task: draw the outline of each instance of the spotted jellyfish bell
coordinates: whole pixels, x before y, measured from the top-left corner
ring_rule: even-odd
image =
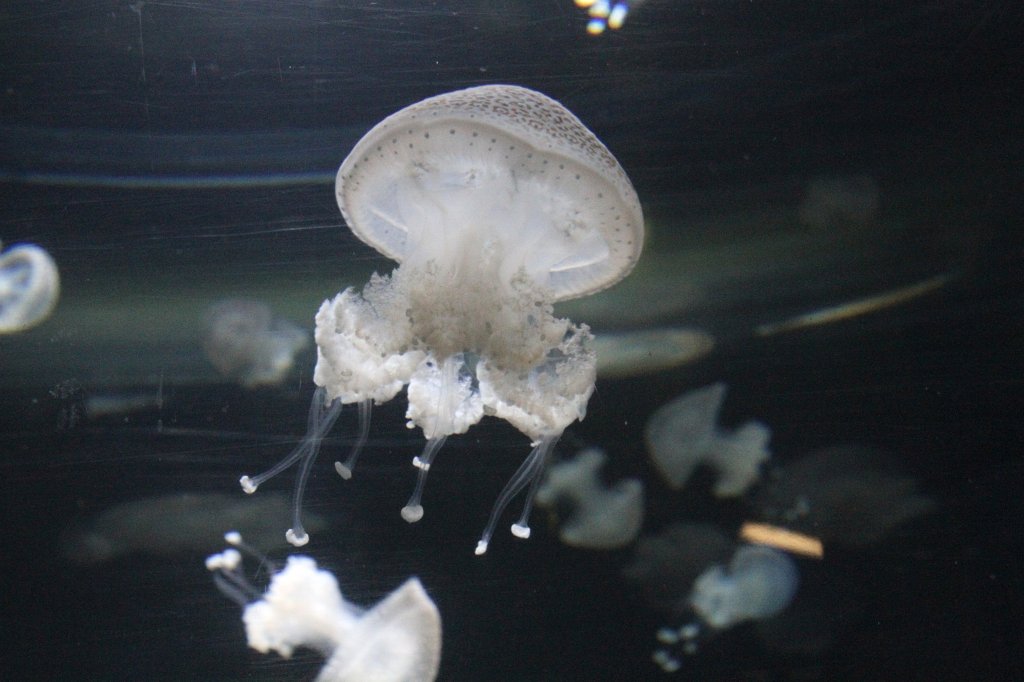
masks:
[[[619,164],[599,140],[563,105],[537,92],[516,86],[490,85],[435,96],[391,115],[363,137],[340,167],[335,188],[340,209],[354,235],[401,265],[389,276],[374,275],[361,292],[350,287],[322,305],[316,317],[317,365],[313,376],[327,405],[359,403],[364,434],[371,402],[385,403],[408,384],[408,427],[420,426],[428,442],[414,463],[419,470],[416,488],[402,514],[410,522],[422,517],[421,497],[429,466],[447,436],[464,433],[486,414],[505,419],[530,438],[534,449],[500,495],[475,551],[483,555],[499,517],[513,497],[529,486],[523,513],[512,529],[517,536],[529,537],[528,515],[550,451],[566,427],[583,416],[597,376],[589,328],[553,316],[551,304],[604,290],[627,275],[638,260],[643,240],[642,212],[636,193]],[[344,477],[350,476],[355,457],[336,467]],[[322,438],[322,430],[306,437]]]
[[[207,568],[213,572],[218,589],[244,607],[243,619],[249,646],[262,653],[273,651],[288,659],[297,647],[306,647],[319,651],[328,659],[317,678],[317,682],[429,682],[436,679],[440,661],[441,641],[441,621],[439,612],[417,578],[412,577],[370,609],[364,609],[344,600],[333,574],[318,567],[312,557],[296,555],[289,557],[285,567],[274,574],[267,592],[261,596],[242,573],[242,551],[255,552],[243,544],[239,533],[227,533],[224,540],[234,546],[206,559]]]

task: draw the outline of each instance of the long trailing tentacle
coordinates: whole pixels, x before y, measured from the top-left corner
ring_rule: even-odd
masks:
[[[497,499],[486,527],[475,549],[475,554],[480,555],[485,554],[499,518],[513,498],[529,484],[530,488],[524,506],[524,510],[518,522],[512,526],[512,533],[518,537],[525,538],[529,537],[528,517],[532,506],[534,496],[545,471],[549,455],[561,434],[544,437],[540,440],[506,485]]]

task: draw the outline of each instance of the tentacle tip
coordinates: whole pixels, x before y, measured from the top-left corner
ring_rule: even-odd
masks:
[[[344,464],[338,461],[334,463],[335,470],[342,479],[347,480],[351,479],[352,475],[352,470]]]
[[[258,484],[253,482],[253,480],[248,475],[244,475],[238,480],[243,490],[247,494],[251,494],[255,492],[258,488]]]
[[[292,546],[299,547],[306,545],[309,541],[309,535],[303,530],[301,528],[297,534],[293,529],[288,529],[285,535],[287,540]]]
[[[668,645],[672,645],[677,644],[679,640],[679,636],[677,632],[674,628],[666,627],[661,627],[656,633],[656,639],[661,643]]]
[[[241,554],[233,548],[229,548],[223,552],[209,556],[205,562],[206,568],[211,571],[224,571],[228,572],[236,570],[241,562]]]
[[[652,654],[652,661],[662,669],[665,673],[673,673],[678,671],[681,667],[681,662],[670,654],[665,650],[659,649]]]
[[[531,532],[530,526],[518,523],[516,523],[511,526],[511,531],[514,536],[523,539],[529,539]]]
[[[488,542],[484,540],[479,540],[474,551],[475,555],[480,556],[484,555],[487,551],[488,547]]]
[[[409,523],[414,523],[420,520],[424,514],[424,508],[420,505],[407,505],[401,509],[401,515],[404,520]]]

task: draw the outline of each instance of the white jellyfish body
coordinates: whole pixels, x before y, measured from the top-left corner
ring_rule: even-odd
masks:
[[[918,481],[901,470],[897,463],[884,453],[862,446],[841,445],[821,449],[786,464],[771,473],[765,484],[755,497],[754,502],[767,520],[785,525],[792,530],[815,535],[825,542],[850,547],[863,547],[879,543],[901,526],[912,522],[934,511],[937,504],[932,498],[920,491]]]
[[[224,376],[236,380],[245,387],[279,384],[293,366],[295,355],[309,344],[308,333],[289,321],[274,317],[269,306],[259,301],[244,299],[225,299],[214,303],[205,311],[203,319],[203,348],[208,361]]]
[[[606,488],[598,476],[608,456],[600,448],[588,448],[578,453],[573,459],[553,465],[537,492],[536,501],[539,506],[551,507],[563,500],[568,500],[573,508],[572,515],[561,524],[560,539],[570,546],[592,549],[612,549],[626,546],[636,538],[643,523],[643,484],[639,479],[631,478],[621,480]]]
[[[402,512],[407,521],[422,517],[420,498],[429,465],[447,436],[464,433],[486,414],[506,420],[530,438],[535,449],[499,497],[476,551],[483,554],[498,518],[510,500],[528,485],[531,490],[514,533],[527,538],[531,499],[552,447],[568,424],[583,418],[597,372],[589,328],[552,315],[553,302],[592,294],[621,280],[637,262],[643,241],[642,212],[635,192],[620,165],[597,138],[561,104],[537,92],[516,86],[491,85],[443,94],[405,108],[382,121],[361,139],[339,169],[335,188],[339,207],[354,235],[401,265],[388,276],[375,275],[360,293],[351,287],[323,303],[316,317],[317,363],[313,380],[323,391],[323,401],[360,404],[364,434],[370,404],[387,402],[408,385],[408,426],[422,428],[428,444],[415,462],[420,474],[415,492]],[[347,479],[356,457],[336,467]]]
[[[658,409],[649,419],[645,428],[645,437],[651,458],[662,477],[672,488],[682,488],[699,465],[709,466],[716,472],[716,479],[713,489],[715,495],[721,497],[735,497],[741,495],[759,478],[761,464],[771,456],[767,446],[770,436],[770,429],[758,421],[749,421],[732,432],[718,428],[718,415],[727,390],[724,383],[719,382],[683,395]]]
[[[20,244],[0,253],[0,334],[20,332],[39,324],[51,314],[59,297],[60,281],[57,267],[51,256],[41,247],[30,244]]]
[[[656,373],[694,362],[712,351],[715,344],[714,337],[702,330],[668,327],[633,331],[600,333],[594,336],[594,345],[598,360],[597,372],[600,378],[622,378]]]
[[[464,432],[486,413],[508,420],[535,442],[560,434],[567,425],[583,416],[595,378],[588,328],[552,316],[551,303],[594,293],[620,280],[636,264],[642,241],[642,218],[635,192],[615,159],[581,123],[558,103],[538,93],[514,86],[486,86],[433,97],[392,115],[365,135],[341,166],[336,185],[339,206],[355,235],[402,265],[389,277],[374,277],[361,294],[349,289],[323,304],[317,316],[318,363],[313,378],[333,400],[385,402],[409,384],[409,420],[431,439]]]
[[[731,539],[715,526],[705,524],[674,522],[663,528],[658,533],[642,536],[635,546],[633,559],[623,570],[623,575],[641,589],[646,601],[652,608],[674,612],[687,601],[690,589],[697,577],[711,565],[727,561],[733,553],[735,546]]]
[[[429,682],[436,678],[440,662],[441,636],[441,615],[417,578],[411,578],[373,607],[367,610],[345,601],[333,574],[317,567],[316,561],[307,556],[290,556],[284,569],[274,575],[266,593],[258,600],[245,604],[253,588],[241,573],[241,555],[235,548],[207,558],[207,567],[216,573],[217,583],[225,594],[244,603],[243,619],[249,646],[262,653],[273,651],[288,659],[297,647],[308,647],[321,653],[328,659],[316,679],[321,682]],[[230,533],[225,537],[232,543],[241,543],[238,534]]]
[[[682,665],[677,653],[692,655],[698,652],[701,642],[718,633],[745,622],[764,621],[778,615],[789,606],[796,594],[799,584],[799,573],[796,564],[788,554],[764,545],[741,545],[734,553],[728,565],[714,564],[701,573],[693,583],[687,602],[696,618],[678,627],[667,626],[658,630],[657,638],[661,646],[652,656],[652,660],[667,672],[676,672]]]
[[[738,548],[727,567],[719,565],[712,566],[696,579],[690,597],[690,604],[705,624],[715,629],[725,629],[749,620],[763,620],[778,614],[788,606],[796,592],[799,578],[795,562],[786,553],[761,545],[744,545]]]

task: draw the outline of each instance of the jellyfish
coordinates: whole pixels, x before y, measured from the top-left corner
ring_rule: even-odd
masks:
[[[673,624],[660,628],[655,635],[659,646],[652,656],[653,661],[667,672],[674,672],[682,666],[681,656],[696,654],[704,643],[739,624],[753,622],[758,635],[764,638],[780,628],[780,617],[794,599],[800,581],[796,563],[787,553],[768,546],[735,543],[716,527],[708,524],[678,523],[668,525],[656,535],[642,537],[636,546],[633,559],[623,570],[624,577],[640,587],[648,603],[654,608],[670,612]]]
[[[675,672],[682,667],[680,655],[695,655],[703,643],[733,627],[746,622],[765,623],[781,613],[794,600],[800,580],[796,562],[785,553],[770,547],[742,544],[737,547],[716,528],[706,524],[674,523],[655,536],[642,538],[637,545],[634,559],[624,570],[627,578],[640,586],[652,606],[670,609],[677,625],[665,626],[656,632],[658,647],[652,655],[653,662],[667,672]]]
[[[31,244],[20,244],[0,253],[0,334],[14,333],[26,330],[44,321],[53,311],[59,296],[60,283],[58,269],[51,256],[41,247]]]
[[[880,203],[880,191],[876,180],[868,175],[854,175],[850,176],[820,177],[812,179],[807,185],[804,195],[798,209],[798,218],[801,224],[818,229],[861,228],[872,224],[877,220]]]
[[[696,653],[700,642],[709,637],[710,631],[701,625],[689,603],[689,594],[694,583],[709,567],[727,561],[735,549],[734,543],[716,527],[708,524],[675,522],[669,525],[656,534],[643,536],[636,545],[633,558],[623,571],[625,577],[640,588],[646,601],[652,608],[668,612],[674,623],[682,621],[685,625],[661,627],[658,632],[658,648],[652,656],[654,662],[667,672],[673,672],[682,666],[675,650],[682,649],[687,653]]]
[[[91,517],[71,524],[60,536],[64,556],[77,564],[100,564],[130,554],[141,553],[164,557],[193,552],[209,553],[221,546],[224,527],[235,527],[261,547],[275,548],[284,542],[278,530],[278,519],[289,510],[289,502],[286,495],[274,491],[259,500],[218,493],[190,492],[140,498],[108,507]],[[320,515],[310,514],[306,521],[310,528],[320,530],[328,525]]]
[[[715,344],[714,337],[702,330],[667,327],[624,332],[598,333],[594,338],[598,361],[598,375],[602,378],[620,378],[655,373],[694,362],[711,352]]]
[[[715,565],[700,575],[694,583],[689,602],[704,623],[715,629],[725,629],[746,621],[767,619],[781,612],[790,602],[795,594],[799,580],[795,562],[784,552],[762,545],[744,545],[738,548],[727,567]]]
[[[498,497],[475,552],[483,555],[503,510],[517,494],[528,488],[522,514],[511,530],[517,537],[529,537],[528,516],[550,453],[566,426],[584,417],[597,372],[589,327],[553,316],[552,303],[593,294],[625,278],[638,259],[643,241],[643,219],[638,197],[620,165],[593,133],[559,103],[535,91],[511,85],[489,85],[439,95],[402,109],[377,125],[359,141],[338,170],[335,193],[343,216],[356,237],[400,264],[390,275],[375,274],[361,291],[350,287],[322,304],[316,316],[317,361],[313,382],[319,387],[310,413],[334,414],[335,406],[354,403],[360,406],[360,437],[346,463],[335,463],[339,474],[348,479],[365,438],[371,404],[388,402],[407,386],[407,426],[421,428],[427,443],[413,462],[418,471],[416,487],[401,515],[411,523],[423,518],[422,495],[429,468],[447,437],[464,433],[486,415],[506,420],[529,438],[533,450]],[[311,419],[302,463],[306,471],[331,419]],[[298,543],[307,540],[296,508],[290,534]],[[268,476],[243,477],[243,487],[252,491]]]
[[[656,637],[661,646],[652,654],[653,661],[669,673],[682,667],[677,653],[692,655],[698,651],[701,642],[741,623],[755,621],[765,621],[778,615],[790,605],[796,593],[799,583],[799,573],[795,562],[785,553],[770,547],[759,545],[739,545],[727,566],[717,563],[705,569],[694,581],[685,604],[693,615],[680,626],[665,626],[658,630]]]
[[[712,490],[717,497],[735,497],[741,495],[759,478],[761,464],[771,456],[767,446],[770,435],[770,428],[758,421],[749,421],[730,433],[717,427],[718,414],[726,393],[726,384],[719,382],[683,395],[658,409],[649,419],[645,428],[645,438],[652,461],[665,481],[673,488],[681,488],[700,464],[713,468],[717,477]]]
[[[206,564],[221,591],[244,607],[243,619],[249,646],[261,653],[275,652],[288,659],[297,647],[312,648],[328,659],[317,678],[318,682],[429,682],[436,679],[440,661],[441,641],[441,618],[436,607],[417,578],[411,578],[367,611],[343,599],[334,574],[320,568],[310,556],[290,555],[284,568],[273,575],[268,590],[261,597],[242,572],[242,554],[234,546],[207,558]],[[238,533],[232,532],[224,537],[229,543],[249,552]]]
[[[624,577],[640,588],[647,604],[655,609],[674,611],[685,609],[688,592],[697,577],[711,565],[727,561],[734,551],[735,546],[732,540],[716,527],[710,524],[674,522],[653,535],[644,535],[636,544],[632,560],[623,569]]]
[[[767,520],[783,524],[795,531],[814,534],[826,542],[853,547],[863,547],[878,543],[899,527],[927,515],[935,509],[935,500],[920,492],[917,480],[901,471],[883,454],[867,447],[843,445],[820,449],[773,471],[753,501]]]
[[[246,299],[225,299],[213,303],[203,315],[203,349],[208,360],[223,376],[236,380],[245,387],[279,384],[293,365],[295,355],[309,344],[308,333],[289,321],[274,317],[272,311],[265,303]]]
[[[572,508],[571,516],[560,527],[560,537],[567,545],[591,549],[613,549],[623,547],[631,543],[639,533],[643,520],[643,483],[637,478],[622,479],[609,488],[603,485],[598,474],[607,459],[605,452],[598,448],[589,448],[579,452],[573,459],[553,465],[537,492],[536,503],[544,507],[552,507],[566,500]]]

